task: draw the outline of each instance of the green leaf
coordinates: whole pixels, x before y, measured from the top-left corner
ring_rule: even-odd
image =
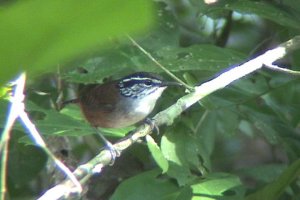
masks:
[[[299,29],[300,25],[300,22],[299,17],[297,20],[297,16],[293,15],[293,13],[291,7],[285,8],[273,5],[272,4],[261,1],[238,0],[236,0],[238,1],[234,0],[236,1],[227,2],[225,6],[226,9],[231,9],[229,10],[237,11],[242,13],[255,14],[263,18],[269,19],[270,20],[283,26]]]
[[[293,127],[296,127],[300,120],[300,106],[299,102],[300,96],[299,80],[293,80],[291,77],[287,76],[289,77],[284,76],[283,78],[279,77],[270,83],[278,82],[277,83],[275,87],[271,92],[266,95],[262,96],[267,105],[273,110],[275,115],[282,121],[286,124]],[[278,85],[279,80],[284,81],[279,84]],[[281,80],[285,78],[285,81]],[[273,83],[272,86],[274,87]]]
[[[79,0],[68,0],[64,1],[56,0],[49,1],[30,0],[26,1],[17,1],[2,7],[0,14],[0,26],[3,31],[0,32],[1,43],[0,50],[0,66],[4,69],[1,74],[0,80],[0,84],[10,79],[17,73],[21,71],[31,69],[30,72],[44,71],[48,71],[59,64],[71,61],[76,57],[92,50],[96,50],[103,47],[108,44],[109,38],[122,36],[127,33],[145,30],[152,21],[152,2],[144,0],[133,0],[126,2],[118,0],[112,0],[90,1],[84,3]]]
[[[272,182],[256,192],[251,194],[247,196],[246,200],[253,200],[270,199],[274,200],[279,198],[280,196],[291,182],[295,180],[300,174],[300,159],[299,159],[294,162],[287,168],[285,169],[281,175]]]
[[[222,107],[226,107],[240,104],[244,104],[249,101],[252,101],[253,99],[258,97],[265,93],[269,90],[266,80],[262,77],[260,76],[256,76],[254,77],[244,78],[240,80],[237,81],[230,86],[218,91],[217,91],[213,94],[209,96],[211,101],[216,106],[213,106],[217,108]]]
[[[154,170],[142,173],[134,177],[128,179],[122,182],[118,187],[110,199],[113,200],[142,200],[140,199],[147,200],[151,200],[155,199],[160,200],[171,200],[176,199],[179,193],[179,189],[170,179],[164,178],[159,178],[161,170]]]
[[[217,123],[218,131],[222,134],[229,135],[233,135],[235,134],[237,129],[238,129],[239,123],[240,122],[238,114],[235,112],[234,108],[230,109],[229,109],[223,108],[225,109],[220,109],[218,113],[218,119],[216,125]]]
[[[162,170],[162,173],[165,173],[168,169],[169,168],[168,161],[164,157],[160,149],[157,144],[153,139],[151,136],[147,135],[146,137],[147,145],[154,159],[159,166]]]
[[[228,199],[240,199],[243,195],[244,191],[237,187],[241,187],[241,183],[238,177],[234,175],[223,173],[215,173],[213,174],[209,174],[204,180],[192,185],[191,187],[194,195],[193,200],[205,200],[224,199],[226,199],[221,197],[228,197]],[[228,194],[230,195],[226,195],[226,192],[230,193]]]
[[[33,123],[35,123],[37,128],[41,134],[50,135],[63,135],[76,136],[94,133],[93,129],[81,118],[81,120],[79,120],[77,115],[74,115],[74,118],[64,114],[57,112],[59,111],[45,109],[41,107],[30,101],[27,101],[26,105],[26,109],[33,119]],[[36,117],[39,116],[41,117]]]
[[[38,173],[42,170],[45,165],[47,160],[47,156],[41,148],[34,146],[30,146],[19,143],[18,138],[22,135],[16,133],[20,132],[14,132],[13,136],[14,136],[10,142],[10,146],[8,164],[8,176],[10,180],[15,186],[17,185],[19,186],[27,184],[31,180],[37,177]]]
[[[185,185],[191,181],[197,178],[199,174],[205,174],[211,166],[210,160],[210,156],[212,152],[214,147],[215,133],[215,121],[214,123],[216,117],[215,113],[211,112],[205,118],[202,124],[197,133],[193,133],[191,127],[187,128],[181,124],[179,124],[169,129],[167,133],[162,137],[161,142],[161,149],[164,156],[169,162],[169,168],[167,174],[177,180],[180,186]]]
[[[78,126],[73,127],[72,123],[69,127],[64,128],[62,128],[66,130],[61,132],[58,134],[66,136],[67,135],[80,136],[88,134],[92,134],[95,133],[95,132],[83,117],[83,115],[78,106],[79,105],[69,105],[59,112],[60,113],[55,112],[55,116],[57,114],[62,114],[62,116],[66,116],[65,115],[69,117],[73,120],[75,120],[75,123],[78,123]],[[131,125],[130,127],[120,128],[98,128],[101,132],[108,136],[115,137],[120,137],[124,136],[129,132],[135,128]],[[46,117],[45,121],[49,120]],[[75,132],[69,132],[69,130],[73,131]],[[77,129],[72,129],[75,128]]]
[[[190,170],[189,161],[193,163],[195,167],[200,165],[200,161],[197,155],[197,146],[194,139],[189,135],[185,135],[181,132],[168,132],[162,137],[161,142],[161,149],[164,156],[169,162],[169,168],[167,173],[170,177],[175,178],[180,186],[182,186],[195,179],[196,177],[192,175]],[[190,151],[192,154],[188,155]]]
[[[173,71],[199,70],[211,71],[215,72],[225,68],[241,62],[246,56],[239,52],[233,50],[217,47],[213,45],[195,45],[185,48],[180,48],[176,47],[168,46],[163,47],[159,50],[156,53],[159,58],[160,63],[167,67],[169,69]]]
[[[286,170],[286,165],[284,164],[265,164],[267,165],[262,165],[254,167],[249,167],[238,170],[237,172],[245,177],[253,179],[267,183],[273,181],[282,173],[285,168]]]
[[[275,125],[282,125],[282,123],[275,117],[271,114],[269,113],[270,111],[271,110],[267,107],[262,107],[255,105],[247,105],[249,106],[244,105],[246,106],[241,106],[239,107],[239,111],[245,114],[252,125],[258,130],[259,130],[262,135],[266,138],[269,143],[275,145],[276,143],[277,145],[280,140],[280,132],[276,127]]]
[[[63,78],[69,82],[80,83],[88,84],[86,83],[102,83],[103,78],[111,78],[116,79],[120,78],[120,76],[124,75],[128,75],[130,71],[135,71],[133,70],[142,71],[146,71],[142,67],[144,65],[135,65],[130,61],[132,60],[123,54],[130,54],[126,51],[130,51],[130,49],[125,49],[114,47],[119,49],[111,52],[106,52],[102,54],[102,56],[97,57],[89,59],[82,64],[87,73],[83,73],[76,69],[72,71],[69,71],[63,74]]]
[[[205,114],[203,119],[201,119],[202,123],[197,125],[197,129],[194,128],[190,120],[187,119],[187,122],[184,122],[184,125],[179,123],[168,130],[164,135],[161,140],[161,149],[164,156],[169,162],[169,168],[167,174],[171,177],[175,178],[180,186],[183,186],[198,178],[199,176],[207,173],[211,168],[211,155],[214,149],[215,142],[217,113],[212,111]],[[197,123],[200,119],[199,118],[200,112],[195,112],[193,116],[189,115],[189,119],[197,119]]]
[[[7,118],[6,114],[7,116],[9,111],[10,106],[10,102],[8,100],[0,99],[0,111],[1,109],[0,116],[0,121],[1,127],[4,127],[5,122],[6,123]]]
[[[190,47],[184,48],[176,46],[164,46],[159,48],[159,50],[155,49],[150,49],[142,44],[146,41],[138,41],[154,57],[169,70],[173,72],[180,72],[190,70],[196,70],[202,74],[210,72],[215,72],[241,62],[246,56],[239,52],[233,50],[217,47],[213,45],[195,45]],[[87,73],[81,73],[76,70],[66,73],[64,76],[68,81],[86,83],[91,83],[98,82],[105,77],[115,76],[116,74],[120,76],[128,74],[130,72],[138,71],[161,72],[161,69],[156,64],[137,49],[132,47],[132,45],[126,46],[116,46],[114,51],[106,52],[103,56],[91,59],[84,63],[82,68],[86,69]],[[117,79],[121,77],[113,77]]]
[[[40,133],[45,135],[68,136],[80,136],[92,134],[95,134],[96,132],[85,120],[82,115],[78,106],[68,106],[60,112],[53,110],[45,109],[37,105],[31,101],[26,101],[26,109],[27,113],[29,113],[33,123],[35,124],[37,128]],[[105,135],[113,137],[119,137],[123,136],[134,128],[132,127],[125,127],[127,128],[115,129],[108,129],[101,128],[100,131]],[[25,128],[24,124],[17,123],[14,125],[14,129],[19,130],[24,130]],[[0,118],[1,120],[3,117],[3,124],[5,119],[4,113],[1,113]],[[0,102],[0,107],[2,105]],[[23,140],[26,141],[27,139]]]
[[[201,159],[201,163],[204,168],[209,171],[211,170],[211,156],[214,150],[217,130],[216,121],[217,123],[217,116],[218,112],[214,111],[207,111],[207,114],[203,120],[196,133],[196,138],[195,143],[196,141],[197,148],[193,150],[191,148],[191,152],[196,152],[200,155]]]

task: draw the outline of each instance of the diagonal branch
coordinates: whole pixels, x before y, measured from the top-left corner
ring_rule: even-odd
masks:
[[[13,125],[18,117],[19,110],[23,108],[22,107],[21,103],[24,99],[24,95],[23,92],[25,85],[25,73],[23,73],[10,85],[15,85],[14,92],[13,90],[13,95],[10,99],[11,103],[8,115],[7,121],[5,125],[4,129],[1,135],[0,146],[1,163],[0,186],[0,192],[1,194],[0,199],[5,199],[7,190],[6,185],[7,170],[8,152],[8,144],[10,137],[10,133],[13,126]]]
[[[192,92],[182,97],[173,105],[155,115],[153,119],[155,126],[167,125],[171,125],[174,119],[180,115],[185,110],[204,97],[214,92],[215,91],[223,88],[235,81],[261,68],[265,65],[270,65],[275,61],[283,57],[293,50],[300,48],[300,36],[297,36],[286,42],[243,64],[229,69],[215,78],[196,87],[194,92]],[[95,173],[100,173],[103,167],[109,165],[111,162],[111,153],[107,150],[103,149],[97,156],[85,164],[78,167],[73,173],[82,185]],[[144,124],[139,127],[131,134],[125,138],[117,142],[113,145],[120,153],[126,149],[139,139],[151,133],[152,129],[149,124]],[[70,194],[63,192],[65,188],[73,187],[72,182],[68,180],[66,180],[50,189],[39,199],[48,199],[45,197],[51,197],[51,199],[68,199]]]
[[[22,122],[25,128],[27,128],[35,143],[42,148],[45,152],[55,163],[58,167],[60,169],[64,172],[71,181],[74,186],[69,188],[72,189],[70,192],[81,193],[82,189],[80,184],[72,172],[58,159],[54,155],[46,146],[46,144],[40,135],[35,126],[31,121],[25,110],[24,99],[25,98],[24,91],[25,85],[26,75],[27,74],[23,73],[11,84],[15,86],[13,94],[9,99],[11,104],[6,124],[2,133],[0,143],[1,168],[0,179],[0,190],[1,194],[0,199],[5,199],[7,187],[6,189],[7,166],[8,156],[8,144],[10,137],[10,133],[15,122],[19,118]]]

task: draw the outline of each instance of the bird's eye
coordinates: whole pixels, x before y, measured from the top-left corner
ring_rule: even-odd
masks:
[[[152,85],[152,81],[150,80],[145,80],[144,84],[147,86],[151,86]]]

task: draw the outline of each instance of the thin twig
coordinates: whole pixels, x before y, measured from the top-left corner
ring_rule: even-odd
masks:
[[[25,110],[25,106],[23,101],[25,96],[24,95],[24,91],[26,76],[23,72],[15,82],[15,88],[13,96],[10,98],[11,104],[10,111],[8,115],[7,121],[1,137],[0,150],[1,155],[2,153],[1,164],[1,177],[0,181],[1,189],[1,199],[5,199],[6,191],[7,190],[6,185],[7,170],[8,148],[8,143],[10,136],[10,132],[16,119],[19,117],[22,122],[34,139],[35,143],[41,147],[51,159],[55,162],[59,169],[63,171],[71,181],[73,185],[67,188],[69,193],[75,193],[79,194],[83,191],[80,183],[69,169],[58,159],[54,155],[46,146],[46,144],[40,135],[35,126],[30,120]]]
[[[128,35],[127,36],[132,43],[138,48],[152,61],[163,70],[171,77],[175,80],[183,85],[187,89],[192,91],[194,88],[188,85],[180,79],[177,77],[172,73],[165,67],[161,64],[148,52],[142,47],[132,38]]]
[[[68,167],[67,167],[58,159],[55,156],[47,147],[46,144],[40,135],[35,126],[30,120],[27,114],[24,110],[22,110],[19,115],[19,116],[21,120],[24,124],[26,128],[27,128],[34,139],[34,142],[43,149],[48,156],[53,160],[58,167],[58,168],[62,170],[73,183],[75,186],[75,188],[71,188],[70,193],[81,193],[82,189],[81,185],[74,175],[73,174]]]
[[[203,125],[203,123],[207,116],[209,112],[210,111],[206,110],[205,111],[202,115],[197,124],[194,130],[193,131],[195,135],[199,130],[202,125]]]
[[[0,179],[1,194],[0,199],[5,199],[6,195],[7,188],[6,187],[7,167],[8,153],[8,144],[10,137],[10,133],[14,123],[18,116],[18,112],[20,108],[20,102],[22,102],[24,98],[23,92],[25,85],[25,77],[26,79],[25,73],[23,73],[11,84],[16,86],[14,90],[13,95],[10,99],[11,103],[10,108],[8,115],[7,121],[5,125],[4,129],[2,133],[0,145],[0,156],[2,153],[1,164],[1,181]]]
[[[265,62],[264,67],[274,71],[285,73],[291,75],[299,76],[300,74],[300,72],[298,71],[291,70],[286,68],[281,68],[275,65],[266,63]]]

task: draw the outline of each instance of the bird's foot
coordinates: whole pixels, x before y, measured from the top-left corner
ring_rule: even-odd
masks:
[[[145,120],[145,124],[146,123],[150,126],[152,131],[157,133],[158,136],[160,132],[159,131],[159,127],[156,125],[154,120],[150,118],[146,118]]]
[[[111,156],[111,160],[109,164],[109,165],[113,165],[116,159],[116,157],[119,157],[121,153],[120,152],[120,151],[116,149],[110,141],[105,138],[105,136],[103,136],[103,135],[97,128],[96,131],[101,138],[104,143],[105,147],[104,148],[106,149],[110,152]]]

